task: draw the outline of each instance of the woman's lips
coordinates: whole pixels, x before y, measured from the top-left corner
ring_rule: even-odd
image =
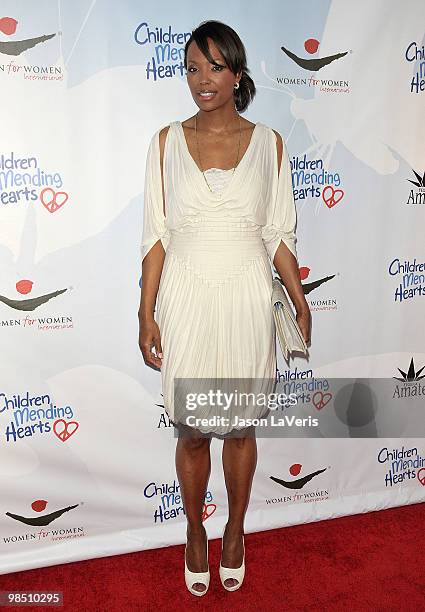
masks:
[[[210,100],[214,98],[217,93],[218,92],[212,92],[207,95],[199,93],[196,95],[202,100]]]

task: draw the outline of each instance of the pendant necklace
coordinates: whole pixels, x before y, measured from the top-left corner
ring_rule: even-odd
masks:
[[[209,191],[213,193],[213,191],[210,186],[206,178],[205,173],[202,169],[202,164],[200,155],[198,139],[197,130],[197,113],[195,116],[195,133],[199,163],[204,179],[208,187]],[[236,162],[233,168],[232,177],[234,173],[239,159],[240,146],[241,138],[241,120],[240,115],[238,115],[239,121],[239,138],[238,149],[236,158]]]

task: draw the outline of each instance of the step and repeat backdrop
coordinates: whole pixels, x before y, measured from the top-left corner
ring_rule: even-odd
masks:
[[[2,358],[0,364],[0,573],[184,543],[185,517],[174,462],[176,438],[162,402],[160,373],[145,366],[138,345],[138,309],[140,296],[144,174],[148,144],[154,132],[174,120],[184,120],[197,112],[184,76],[183,49],[192,29],[206,19],[217,19],[234,27],[244,42],[258,95],[244,116],[279,130],[287,143],[296,205],[300,274],[313,319],[310,358],[285,362],[279,353],[277,377],[287,390],[300,392],[311,417],[335,416],[331,379],[360,377],[385,380],[392,389],[386,403],[399,428],[385,429],[366,398],[354,415],[338,413],[338,436],[319,429],[310,434],[289,426],[278,436],[258,438],[259,457],[245,525],[246,533],[425,501],[425,447],[422,429],[409,427],[409,413],[425,393],[424,345],[425,255],[423,235],[425,203],[425,58],[424,39],[425,5],[421,0],[357,2],[347,0],[236,2],[217,1],[211,9],[194,1],[151,3],[104,0],[17,2],[2,0],[0,20],[0,326]],[[204,521],[210,538],[219,537],[227,515],[227,499],[221,464],[222,441],[214,439],[211,448],[213,465],[204,507]],[[279,415],[297,416],[292,405]]]

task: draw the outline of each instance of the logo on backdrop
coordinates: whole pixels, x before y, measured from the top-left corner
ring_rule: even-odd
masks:
[[[281,383],[285,383],[313,378],[313,369],[299,370],[297,366],[293,370],[289,369],[281,372],[276,365],[276,382]]]
[[[303,282],[309,277],[311,270],[309,267],[303,266],[299,268],[302,285],[305,295],[309,294],[324,284],[335,278],[336,274],[324,277],[308,282]],[[334,311],[338,309],[337,298],[332,297],[309,299],[308,301],[311,311]]]
[[[171,25],[165,28],[151,25],[144,21],[139,24],[136,29],[134,35],[135,42],[139,45],[148,47],[151,57],[146,64],[146,79],[157,81],[158,79],[171,78],[177,75],[181,77],[185,75],[184,60],[184,47],[187,40],[191,37],[191,32],[174,32]]]
[[[163,428],[172,428],[173,424],[167,412],[166,412],[164,403],[155,403],[156,406],[161,408],[162,410],[161,414],[160,414],[157,426],[158,429]],[[163,395],[161,392],[161,396],[163,397]]]
[[[37,156],[20,156],[13,151],[8,155],[0,154],[0,203],[4,206],[10,206],[24,203],[40,201],[47,213],[55,213],[67,203],[69,196],[67,192],[62,190],[63,184],[63,179],[60,171],[46,171],[42,166]]]
[[[288,471],[291,479],[282,479],[274,476],[270,476],[271,480],[288,490],[298,491],[304,488],[308,483],[322,474],[329,469],[329,467],[317,470],[300,477],[303,469],[302,464],[296,463],[290,466]],[[303,502],[304,503],[323,501],[329,499],[329,489],[317,489],[313,491],[307,491],[300,493],[295,492],[290,494],[275,498],[270,498],[265,500],[268,505],[283,503]]]
[[[294,201],[303,200],[309,197],[318,199],[321,198],[327,207],[330,209],[341,202],[345,194],[341,186],[341,178],[339,172],[333,173],[325,170],[323,160],[319,158],[309,160],[305,153],[303,157],[293,156],[291,162],[292,182],[294,194]]]
[[[145,498],[154,500],[157,505],[153,513],[154,524],[186,516],[185,515],[179,482],[174,479],[171,483],[156,484],[155,482],[151,482],[145,486],[143,493]],[[203,506],[202,520],[205,521],[214,513],[217,507],[213,502],[213,494],[208,490],[205,496],[205,500]]]
[[[418,47],[417,43],[414,41],[407,46],[405,53],[405,59],[410,63],[418,62],[418,64],[413,67],[413,73],[410,85],[410,93],[419,93],[425,91],[425,48],[423,44],[422,47]]]
[[[292,394],[296,395],[297,401],[295,405],[295,409],[302,404],[311,404],[318,411],[322,410],[331,400],[333,396],[330,392],[330,385],[329,380],[323,377],[318,378],[314,377],[312,370],[298,370],[297,366],[294,370],[287,370],[281,373],[276,366],[276,388],[279,392],[284,393],[288,396]],[[284,410],[289,408],[289,406],[280,406],[277,410]]]
[[[418,383],[425,378],[425,374],[421,375],[425,367],[425,365],[416,371],[415,368],[414,359],[412,356],[407,372],[399,368],[397,368],[401,376],[395,376],[392,378],[404,384],[396,384],[394,390],[393,398],[406,400],[408,398],[420,396],[425,396],[425,386]]]
[[[403,444],[402,448],[397,448],[390,450],[386,447],[381,448],[378,452],[377,457],[378,464],[385,464],[387,471],[385,475],[385,485],[390,487],[409,481],[417,479],[422,486],[425,486],[425,457],[419,454],[418,450],[415,446],[406,450]]]
[[[0,296],[0,301],[2,302],[11,308],[22,311],[33,311],[41,305],[58,296],[67,291],[67,289],[63,289],[52,292],[32,298],[18,299],[14,299],[1,295]],[[26,295],[31,292],[34,284],[32,280],[26,279],[21,279],[15,285],[17,292],[22,295]],[[23,327],[33,325],[34,320],[27,317],[22,321],[24,322]],[[45,323],[46,319],[44,318],[39,321],[39,324]]]
[[[18,542],[22,542],[46,540],[50,536],[50,541],[56,541],[72,539],[85,536],[83,527],[73,527],[53,529],[42,529],[57,520],[64,514],[78,507],[79,504],[65,507],[46,514],[44,512],[48,504],[47,500],[41,499],[37,499],[31,503],[31,510],[36,514],[24,515],[17,514],[10,512],[6,512],[5,515],[18,522],[35,527],[40,528],[38,531],[17,535],[3,536],[3,544],[10,544]]]
[[[28,390],[24,395],[17,394],[9,395],[0,392],[0,417],[4,434],[6,442],[14,442],[35,436],[52,435],[60,442],[67,442],[78,430],[79,424],[74,418],[74,409],[68,405],[59,407],[55,405],[48,394],[37,396],[30,396]]]
[[[12,150],[8,155],[0,154],[0,204],[9,208],[18,206],[23,203],[40,202],[46,215],[57,213],[68,201],[68,193],[62,189],[63,185],[63,179],[59,171],[49,172],[43,169],[36,156],[21,157]],[[15,326],[44,330],[73,328],[72,316],[58,315],[51,317],[32,318],[28,315],[23,319],[0,320],[0,327]],[[32,311],[43,304],[67,291],[69,289],[60,289],[31,298],[18,299],[20,298],[0,294],[0,301],[10,308],[20,311]],[[27,296],[33,289],[33,279],[19,279],[15,286],[17,294]]]
[[[276,388],[279,392],[283,392],[287,395],[294,394],[297,396],[297,401],[296,406],[300,406],[300,404],[310,404],[318,411],[323,410],[329,403],[334,396],[330,391],[330,383],[328,379],[323,377],[317,378],[313,375],[313,369],[303,370],[298,370],[298,366],[294,370],[288,369],[281,372],[276,365]],[[279,410],[288,409],[288,406],[280,406]]]
[[[20,318],[0,319],[0,328],[22,328],[40,331],[53,331],[71,329],[74,327],[73,319],[71,315],[65,315],[57,314],[50,316],[31,316],[28,314]],[[10,309],[26,312],[35,310],[44,304],[66,292],[69,289],[61,289],[31,298],[13,298],[0,294],[0,302],[4,304]],[[26,279],[21,279],[15,285],[17,293],[21,295],[28,295],[32,290],[34,284],[32,280]]]
[[[411,205],[420,204],[425,205],[425,172],[422,176],[414,170],[412,168],[412,171],[416,178],[416,180],[406,179],[417,188],[415,189],[411,189],[408,197],[407,204],[413,204]]]
[[[412,261],[406,260],[402,263],[398,257],[391,261],[388,268],[388,272],[391,277],[396,277],[398,284],[394,293],[394,302],[401,302],[425,295],[425,263],[417,263],[416,258]]]
[[[307,54],[306,58],[296,54],[284,46],[280,47],[286,57],[304,71],[316,73],[324,67],[345,57],[350,51],[338,52],[328,56],[320,57],[316,56],[320,43],[316,38],[311,38],[304,41],[304,49]],[[322,92],[337,93],[350,93],[350,84],[348,79],[333,79],[317,78],[313,75],[306,77],[284,75],[276,77],[277,84],[313,87]]]
[[[0,55],[13,56],[17,57],[40,44],[45,43],[55,37],[55,33],[22,40],[17,39],[3,40],[3,36],[14,36],[18,25],[18,21],[12,17],[4,17],[0,19]],[[16,76],[31,80],[63,80],[63,74],[62,67],[50,65],[21,64],[12,59],[8,62],[0,63],[0,75],[16,77]]]

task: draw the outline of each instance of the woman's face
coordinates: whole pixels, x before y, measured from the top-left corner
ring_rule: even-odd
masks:
[[[220,66],[215,65],[210,63],[200,50],[195,41],[190,44],[187,53],[187,81],[194,101],[201,110],[210,111],[228,103],[231,98],[233,103],[233,98],[234,86],[240,77],[234,75],[226,65],[225,61],[221,53],[214,43],[212,39],[208,38],[208,45],[212,57]]]

